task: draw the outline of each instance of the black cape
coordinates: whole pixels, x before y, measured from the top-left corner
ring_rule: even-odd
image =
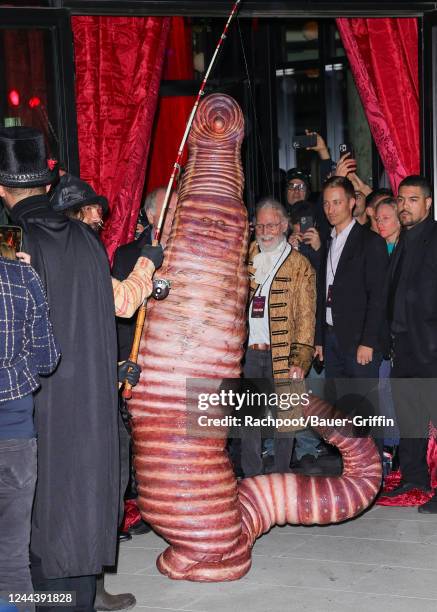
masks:
[[[40,275],[46,287],[54,333],[61,347],[61,361],[54,374],[41,380],[41,387],[35,398],[35,421],[38,438],[38,478],[32,524],[31,552],[41,560],[42,572],[46,578],[100,574],[103,565],[114,565],[116,552],[119,486],[117,382],[117,359],[114,300],[107,256],[97,237],[86,225],[51,210],[46,196],[33,196],[20,202],[11,211],[14,221],[24,228],[23,250],[30,253],[32,265]]]

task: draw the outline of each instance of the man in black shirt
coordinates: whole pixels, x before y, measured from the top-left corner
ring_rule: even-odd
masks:
[[[400,486],[385,495],[391,497],[408,492],[415,488],[429,492],[430,482],[426,458],[429,420],[437,421],[437,408],[435,401],[437,390],[437,288],[436,276],[437,270],[437,224],[430,214],[432,201],[430,184],[423,176],[409,176],[400,183],[398,194],[398,214],[403,228],[398,245],[391,260],[387,284],[387,317],[390,331],[393,367],[392,372],[392,389],[401,436],[399,454],[402,479]],[[437,499],[435,495],[428,503],[420,507],[418,511],[437,513]]]

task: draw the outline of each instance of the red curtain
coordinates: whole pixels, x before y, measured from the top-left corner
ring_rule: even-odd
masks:
[[[72,18],[75,51],[76,73],[76,96],[81,177],[92,185],[97,192],[109,198],[110,216],[104,227],[102,238],[111,260],[116,248],[133,237],[144,184],[152,127],[155,113],[170,22],[169,18],[101,17],[76,16]]]
[[[396,193],[399,182],[407,175],[420,173],[419,110],[418,57],[418,39],[417,20],[412,18],[354,19],[339,18],[336,21],[373,137],[392,186]]]
[[[183,135],[187,121],[195,100],[195,96],[167,96],[159,99],[154,132],[152,140],[151,158],[147,175],[145,192],[148,193],[158,187],[167,185],[169,180],[179,145]],[[192,80],[194,75],[193,66],[191,26],[188,20],[181,17],[172,17],[163,75],[163,80]],[[186,159],[186,151],[181,163],[184,164]]]

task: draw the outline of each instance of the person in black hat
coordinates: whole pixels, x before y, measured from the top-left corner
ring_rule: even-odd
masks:
[[[98,233],[103,227],[103,219],[107,214],[109,210],[108,201],[106,197],[97,194],[89,184],[69,173],[66,173],[61,176],[57,185],[49,194],[49,198],[53,209],[59,212],[63,212],[68,216],[81,220]]]
[[[309,177],[297,168],[291,168],[286,173],[286,200],[288,209],[298,202],[307,200],[311,192]]]
[[[35,423],[39,444],[38,477],[32,521],[31,552],[31,570],[35,589],[39,591],[76,591],[76,610],[87,612],[94,610],[96,575],[102,573],[103,567],[114,565],[117,541],[119,462],[117,410],[117,351],[114,312],[114,297],[106,252],[94,233],[84,224],[70,219],[51,209],[46,191],[57,174],[56,163],[47,159],[42,133],[30,127],[0,128],[0,194],[9,210],[13,222],[23,227],[23,249],[31,255],[32,265],[40,275],[46,288],[54,333],[60,343],[62,358],[56,371],[50,378],[44,378],[35,400]],[[51,610],[51,606],[41,606],[40,610]]]
[[[136,320],[132,316],[137,309],[152,292],[152,277],[154,270],[162,265],[163,253],[161,246],[144,245],[138,252],[129,275],[122,279],[112,278],[115,308],[115,314],[135,326]],[[89,184],[77,177],[65,172],[50,194],[50,204],[54,211],[63,213],[70,218],[77,219],[84,223],[98,234],[103,225],[103,218],[107,213],[109,208],[107,198],[97,194]],[[129,457],[130,437],[120,414],[119,419],[120,480],[119,487],[120,496],[119,511],[119,524],[123,521],[124,507],[124,495],[129,479]],[[110,595],[104,588],[104,574],[97,576],[95,610],[112,610],[125,609],[134,598],[131,594]],[[127,378],[133,387],[137,384],[141,370],[138,365],[129,360],[129,352],[119,365],[119,381]],[[124,539],[132,537],[127,534],[120,534],[119,538]]]
[[[129,273],[122,279],[112,278],[116,316],[130,319],[146,298],[150,296],[153,288],[152,281],[153,272],[161,266],[163,259],[163,251],[161,246],[152,246],[145,243],[138,251]],[[107,198],[97,194],[88,183],[66,172],[60,179],[57,185],[50,194],[50,204],[53,210],[64,214],[69,217],[80,220],[98,234],[103,225],[103,217],[109,210]]]

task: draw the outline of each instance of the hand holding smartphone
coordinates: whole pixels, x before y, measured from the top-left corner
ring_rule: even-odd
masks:
[[[302,135],[294,135],[292,145],[294,149],[314,147],[317,145],[317,134],[312,134],[308,135],[304,134]]]
[[[3,244],[12,249],[16,252],[20,252],[22,249],[22,241],[23,237],[22,232],[22,228],[18,226],[8,225],[0,225],[0,244]]]

